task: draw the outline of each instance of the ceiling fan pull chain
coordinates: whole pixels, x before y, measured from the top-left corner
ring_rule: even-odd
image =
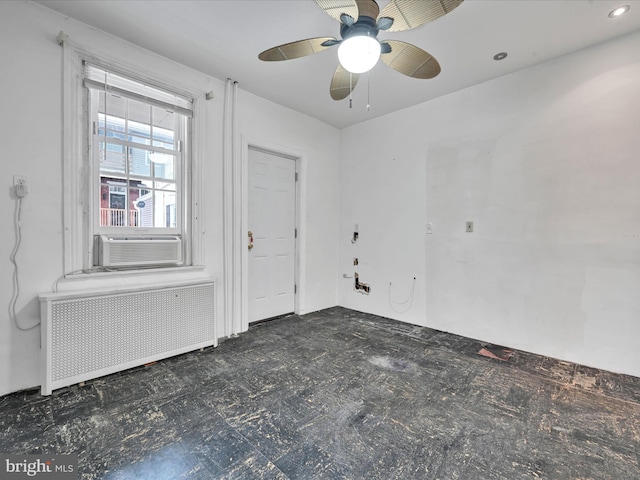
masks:
[[[351,110],[352,106],[352,88],[353,90],[352,83],[352,75],[353,75],[350,71],[349,73],[349,107]]]
[[[366,110],[369,111],[370,111],[370,72],[368,72],[367,75],[367,101]]]

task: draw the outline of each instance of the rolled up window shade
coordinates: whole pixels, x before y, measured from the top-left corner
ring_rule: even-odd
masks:
[[[145,102],[152,105],[182,114],[189,117],[193,117],[193,99],[185,97],[121,75],[108,70],[85,61],[83,68],[84,85],[88,88],[102,90],[128,98]]]

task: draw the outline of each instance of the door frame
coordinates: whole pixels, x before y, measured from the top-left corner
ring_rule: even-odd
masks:
[[[305,284],[304,280],[306,267],[305,255],[306,205],[305,199],[306,181],[306,154],[298,150],[280,145],[248,139],[242,135],[241,158],[242,163],[241,194],[241,231],[240,238],[242,242],[240,268],[241,289],[240,296],[240,331],[248,331],[249,324],[248,319],[249,261],[247,245],[248,218],[249,206],[249,167],[249,150],[255,150],[290,159],[295,161],[295,169],[298,179],[295,183],[295,226],[297,233],[295,240],[294,281],[297,288],[294,298],[294,313],[300,314],[305,312]]]

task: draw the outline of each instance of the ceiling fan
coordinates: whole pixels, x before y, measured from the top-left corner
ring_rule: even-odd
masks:
[[[331,37],[318,37],[301,40],[273,47],[259,54],[259,59],[265,61],[280,61],[303,57],[323,51],[339,44],[338,55],[340,62],[333,76],[330,87],[330,95],[335,100],[341,100],[347,97],[356,86],[360,74],[368,71],[381,59],[387,65],[401,73],[414,78],[428,79],[436,76],[442,71],[436,59],[424,50],[412,44],[395,40],[377,40],[378,31],[394,32],[412,29],[445,15],[460,5],[465,0],[391,0],[381,12],[376,0],[315,0],[319,7],[332,17],[341,23],[340,32],[341,40]]]

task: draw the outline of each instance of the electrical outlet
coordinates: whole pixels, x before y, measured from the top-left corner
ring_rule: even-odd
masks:
[[[13,175],[13,184],[15,188],[16,186],[16,192],[17,194],[19,190],[21,194],[22,195],[18,195],[22,197],[28,193],[28,180],[26,176],[17,175]]]

